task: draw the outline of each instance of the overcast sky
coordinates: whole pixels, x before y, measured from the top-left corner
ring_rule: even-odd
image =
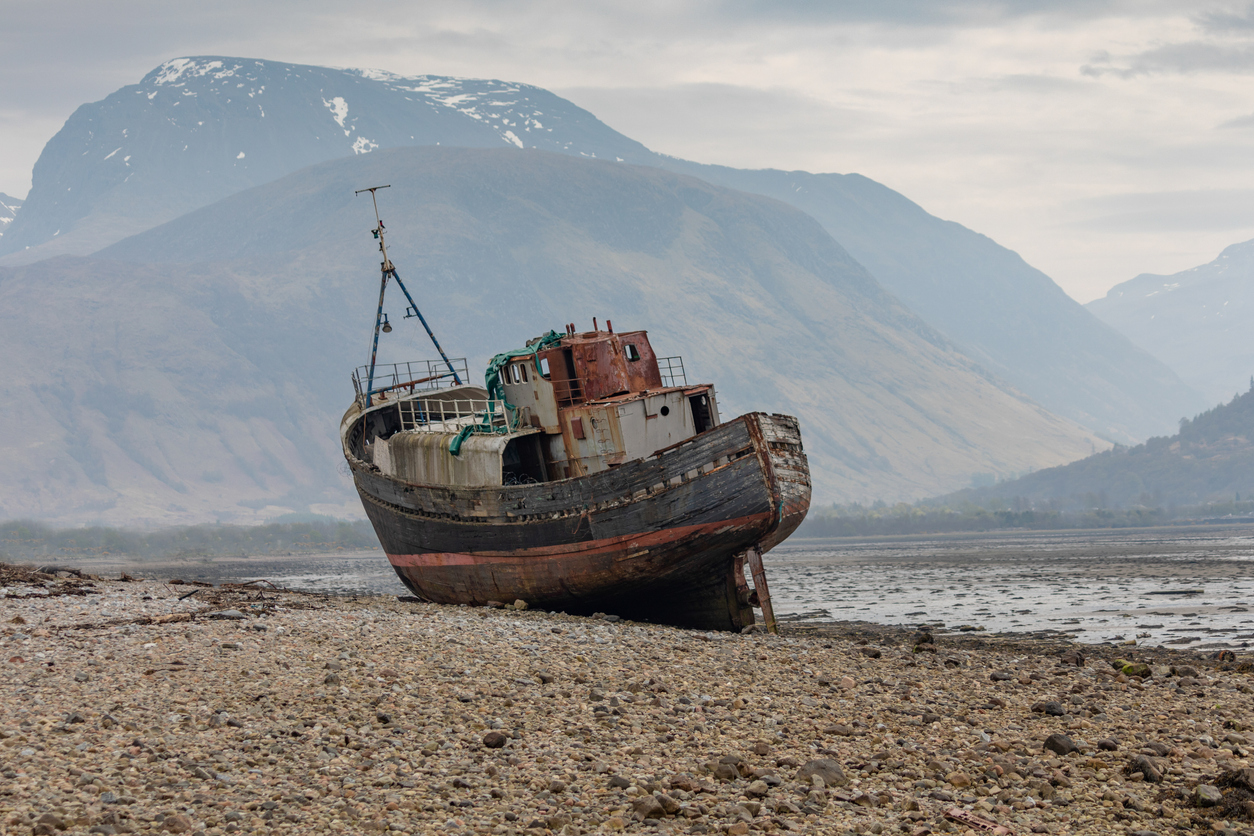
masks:
[[[100,99],[173,56],[215,54],[329,65],[506,79],[544,86],[589,109],[609,125],[660,152],[703,162],[864,174],[901,192],[935,215],[964,224],[1021,253],[1082,302],[1141,272],[1169,273],[1210,261],[1226,245],[1254,237],[1254,8],[1249,3],[962,0],[828,2],[776,0],[581,2],[395,2],[114,0],[110,3],[0,0],[0,191],[22,197],[41,148],[79,104]]]

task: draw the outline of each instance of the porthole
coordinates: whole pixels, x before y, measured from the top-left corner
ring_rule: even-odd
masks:
[[[668,406],[664,405],[659,410],[660,415],[665,416],[670,415],[670,410]]]

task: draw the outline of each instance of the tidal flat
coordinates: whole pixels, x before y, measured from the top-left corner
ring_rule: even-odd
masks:
[[[341,596],[273,590],[262,584],[211,587],[157,580],[122,581],[6,570],[0,602],[0,827],[7,833],[293,833],[727,833],[986,833],[949,816],[977,816],[1020,834],[1250,833],[1254,799],[1254,665],[1230,649],[1222,658],[1166,648],[1083,646],[1058,638],[926,633],[874,624],[784,625],[784,634],[722,634],[526,610],[438,606],[386,595]]]

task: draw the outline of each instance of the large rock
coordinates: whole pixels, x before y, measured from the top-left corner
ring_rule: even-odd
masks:
[[[1140,772],[1143,776],[1145,781],[1151,783],[1160,783],[1163,779],[1163,775],[1160,767],[1154,760],[1144,755],[1138,755],[1133,759],[1129,769],[1130,773]]]
[[[1053,752],[1061,756],[1065,756],[1074,752],[1078,751],[1078,747],[1071,738],[1066,735],[1056,733],[1050,735],[1044,742],[1043,749]]]
[[[797,773],[796,780],[809,784],[813,775],[819,775],[827,787],[835,787],[848,785],[849,781],[839,763],[831,759],[814,759],[803,765]]]

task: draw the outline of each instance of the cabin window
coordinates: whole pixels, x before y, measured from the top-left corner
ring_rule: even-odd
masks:
[[[628,361],[638,361],[640,358],[640,354],[637,348],[634,344],[624,344],[624,352]]]
[[[527,363],[521,363],[518,367],[520,371],[522,380],[524,383],[528,382],[527,367]]]
[[[540,374],[546,380],[550,378],[549,364],[548,357],[539,359]]]
[[[510,371],[512,383],[516,384],[520,383],[520,378],[518,366],[517,364],[511,364]]]
[[[585,439],[586,437],[582,420],[581,418],[572,418],[570,423],[572,435],[575,439]]]

